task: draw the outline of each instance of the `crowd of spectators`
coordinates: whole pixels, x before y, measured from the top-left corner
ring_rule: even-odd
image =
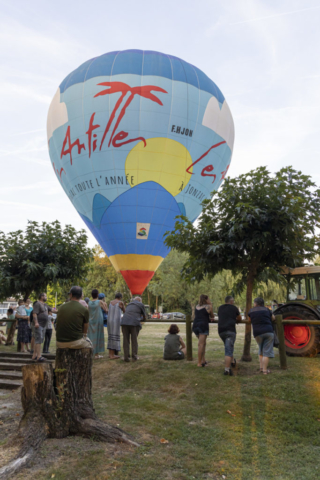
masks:
[[[122,330],[123,344],[123,361],[128,362],[138,360],[138,336],[142,327],[140,323],[146,320],[146,312],[141,297],[137,296],[126,305],[120,293],[116,293],[114,299],[107,305],[104,294],[93,288],[90,298],[83,299],[82,287],[74,286],[70,289],[68,300],[56,310],[47,305],[47,296],[42,292],[32,306],[30,299],[19,299],[17,309],[9,308],[7,314],[7,339],[3,331],[0,331],[0,343],[13,346],[16,327],[18,331],[17,338],[21,352],[32,352],[32,361],[44,363],[45,359],[40,352],[43,343],[43,353],[50,353],[49,349],[53,328],[56,329],[57,348],[68,348],[72,349],[91,348],[95,359],[100,359],[105,351],[105,336],[104,329],[106,325],[108,334],[107,347],[109,360],[119,359],[121,350],[120,339],[120,330]],[[254,306],[248,313],[248,317],[252,324],[254,337],[259,347],[259,356],[260,372],[265,375],[270,373],[268,366],[269,358],[273,358],[274,332],[273,323],[275,319],[271,311],[264,306],[264,300],[258,296],[254,301]],[[224,345],[225,356],[224,360],[225,366],[224,375],[233,376],[233,370],[236,366],[234,355],[234,347],[237,333],[235,325],[241,321],[241,314],[232,296],[226,296],[225,303],[218,308],[218,333]],[[201,294],[194,313],[193,330],[198,339],[198,367],[205,367],[209,364],[206,359],[206,345],[210,323],[214,321],[215,315],[208,295]],[[186,346],[180,335],[178,326],[172,323],[165,338],[163,358],[167,360],[184,360],[186,353]]]

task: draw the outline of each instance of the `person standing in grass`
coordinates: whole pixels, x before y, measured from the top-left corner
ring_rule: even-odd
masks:
[[[43,353],[50,353],[49,348],[52,335],[53,328],[53,324],[52,307],[48,306],[48,321],[45,333],[45,336],[43,348]]]
[[[121,358],[118,354],[121,348],[120,345],[120,334],[121,312],[125,313],[125,306],[122,300],[122,294],[119,292],[115,294],[115,299],[110,302],[109,306],[108,321],[107,325],[108,333],[108,343],[107,347],[109,351],[109,357],[111,360]]]
[[[47,299],[47,295],[43,292],[38,296],[38,301],[34,303],[32,312],[33,316],[34,330],[34,349],[32,359],[33,360],[41,363],[45,361],[45,358],[41,356],[41,345],[44,341],[45,333],[48,321],[48,306],[46,303]]]
[[[234,298],[231,296],[227,296],[225,299],[225,304],[220,306],[218,310],[218,332],[220,337],[224,343],[225,349],[225,368],[224,375],[228,375],[232,376],[233,372],[231,368],[236,366],[236,360],[233,355],[234,349],[234,345],[236,338],[236,323],[241,320],[241,316],[238,308],[234,304]]]
[[[89,313],[89,321],[88,338],[92,341],[95,357],[93,358],[97,359],[104,358],[98,354],[105,351],[104,327],[103,322],[103,316],[102,311],[108,311],[108,307],[105,303],[98,299],[99,292],[97,289],[93,289],[91,294],[92,296],[92,300],[90,300],[88,305]]]
[[[168,335],[166,335],[165,339],[164,352],[163,356],[164,360],[181,360],[185,358],[186,352],[186,346],[182,338],[178,334],[180,331],[176,324],[172,324],[168,330]]]
[[[263,298],[257,297],[254,301],[254,307],[249,311],[248,316],[252,324],[254,337],[259,347],[259,352],[260,372],[266,375],[267,374],[272,373],[268,369],[269,358],[274,358],[273,346],[274,342],[274,331],[272,322],[275,321],[275,317],[269,309],[265,307]]]
[[[105,304],[103,305],[105,306],[101,307],[102,311],[103,319],[104,326],[107,327],[108,312],[108,308],[106,303],[105,302],[105,294],[103,293],[99,293],[98,298],[98,299]]]
[[[209,334],[209,323],[214,320],[214,316],[211,302],[208,295],[200,294],[199,304],[195,308],[195,315],[193,325],[193,331],[199,340],[198,343],[198,367],[204,367],[208,364],[205,359],[206,339]]]
[[[18,307],[16,311],[15,317],[18,321],[18,330],[17,341],[21,343],[21,352],[23,353],[27,353],[27,351],[26,347],[29,341],[28,323],[29,317],[28,317],[23,299],[18,300]]]
[[[28,351],[33,354],[33,350],[34,346],[32,340],[32,331],[30,321],[30,315],[33,310],[32,303],[29,297],[25,300],[25,304],[26,312],[29,318],[28,321],[28,336],[29,334],[28,344],[30,344],[30,350],[28,347]]]
[[[127,306],[124,314],[121,320],[121,324],[123,339],[124,361],[129,363],[130,347],[130,341],[131,339],[132,361],[135,361],[139,359],[138,354],[138,342],[137,340],[139,332],[142,327],[140,322],[146,320],[146,314],[144,305],[143,305],[141,297],[135,297]]]

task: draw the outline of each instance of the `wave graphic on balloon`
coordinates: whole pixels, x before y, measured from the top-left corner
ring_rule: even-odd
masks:
[[[203,199],[211,197],[211,192],[217,189],[227,173],[231,161],[234,139],[234,126],[230,110],[221,91],[201,70],[173,56],[151,51],[128,50],[120,52],[112,52],[90,60],[68,75],[60,85],[51,103],[48,114],[47,131],[49,152],[54,171],[63,189],[86,224],[108,256],[116,270],[121,272],[132,294],[142,294],[156,270],[170,250],[164,244],[164,233],[174,228],[176,216],[183,214],[193,221],[199,216]]]

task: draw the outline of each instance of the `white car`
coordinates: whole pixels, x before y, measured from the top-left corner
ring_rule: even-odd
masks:
[[[0,320],[6,319],[7,317],[7,308],[0,308]]]
[[[164,313],[162,317],[163,319],[172,320],[176,319],[177,320],[184,320],[186,319],[186,315],[182,313],[178,312],[166,312],[168,313]]]

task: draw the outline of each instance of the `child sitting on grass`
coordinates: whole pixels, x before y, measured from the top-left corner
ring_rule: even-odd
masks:
[[[2,330],[0,330],[0,344],[5,344],[7,339],[5,336],[4,331]]]
[[[172,324],[168,330],[168,335],[165,336],[164,354],[163,356],[164,360],[181,360],[185,358],[186,352],[186,348],[185,344],[182,339],[178,334],[180,330],[176,324]]]

